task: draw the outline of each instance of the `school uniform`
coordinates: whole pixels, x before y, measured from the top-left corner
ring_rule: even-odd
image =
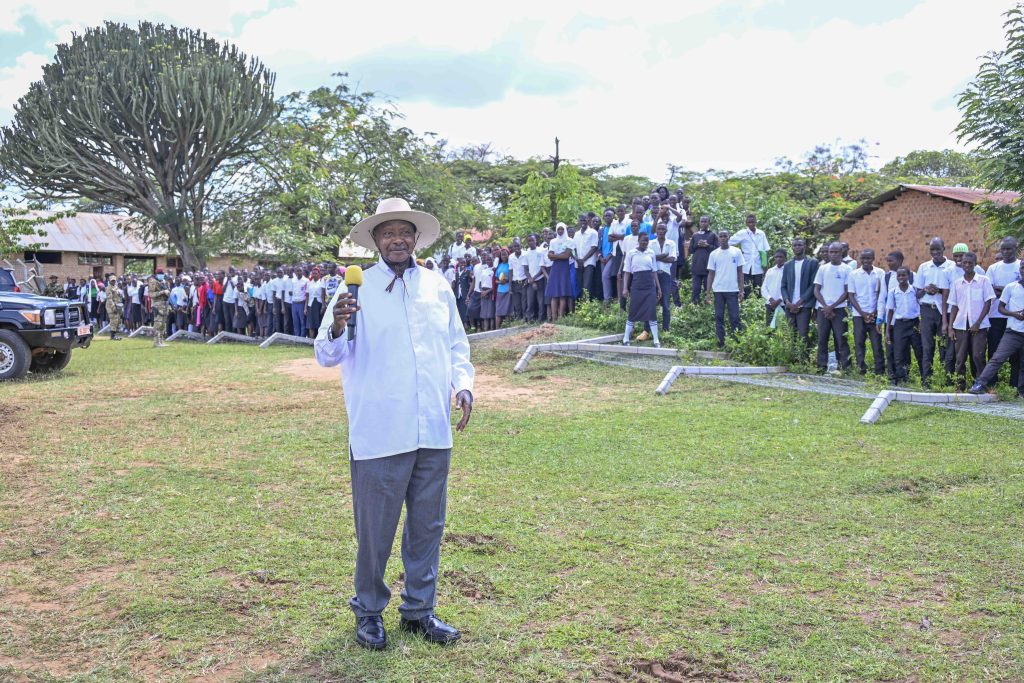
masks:
[[[931,378],[937,339],[944,339],[942,332],[942,308],[944,304],[941,292],[933,295],[923,295],[919,301],[921,310],[920,329],[922,344],[921,370],[923,382],[927,383]],[[956,263],[946,258],[942,263],[937,265],[931,260],[921,264],[915,275],[914,286],[920,290],[932,285],[948,292],[952,282],[952,273]],[[940,342],[941,346],[945,344],[944,340]]]
[[[742,251],[744,263],[743,272],[745,276],[744,292],[748,294],[752,291],[758,291],[763,281],[764,270],[761,259],[761,252],[768,252],[770,247],[764,232],[756,228],[752,231],[745,227],[732,235],[728,245],[737,247]]]
[[[668,332],[671,320],[671,298],[675,290],[675,282],[672,273],[678,254],[676,243],[666,238],[664,244],[660,244],[658,239],[650,240],[648,248],[655,256],[665,255],[671,258],[670,262],[657,261],[657,276],[662,292],[660,302],[662,314],[662,329]]]
[[[990,265],[986,273],[998,297],[1005,288],[1012,283],[1018,282],[1020,277],[1020,261],[1015,259],[1011,264],[1000,260]],[[990,359],[994,357],[1003,336],[1011,320],[999,313],[997,303],[993,303],[992,310],[989,315],[990,325],[988,329],[988,355]],[[1010,381],[1012,386],[1016,386],[1024,379],[1021,375],[1021,355],[1014,354],[1010,358]]]
[[[821,303],[817,303],[817,315],[816,319],[818,332],[817,365],[820,372],[828,369],[828,361],[829,338],[831,335],[839,366],[843,370],[847,370],[851,364],[848,344],[846,340],[846,329],[847,305],[845,301],[838,304],[835,303],[845,294],[851,267],[845,264],[834,265],[830,263],[824,263],[819,268],[815,277],[815,285],[820,286],[820,296],[829,307],[835,304],[833,317],[830,319],[826,317]]]
[[[624,256],[621,240],[612,242],[609,236],[624,236],[628,234],[631,222],[627,220],[620,221],[616,219],[608,225],[602,245],[602,255],[609,258],[602,270],[602,291],[605,301],[611,301],[616,293],[618,278]]]
[[[995,381],[1002,364],[1009,360],[1015,360],[1019,365],[1024,355],[1024,322],[1015,318],[1003,316],[1007,326],[1001,337],[999,345],[975,383],[983,387],[991,386]],[[1018,281],[1005,285],[999,300],[1011,313],[1024,310],[1024,283]],[[1024,396],[1024,372],[1020,372],[1017,377],[1016,385],[1019,394]],[[997,307],[997,302],[993,302],[993,307]]]
[[[718,248],[717,237],[712,230],[695,232],[690,240],[689,252],[690,256],[691,296],[691,302],[695,305],[700,304],[702,291],[706,288],[708,265],[708,261],[711,253]],[[707,246],[698,246],[702,240]]]
[[[867,370],[865,359],[867,341],[871,344],[874,362],[874,373],[881,375],[885,373],[885,358],[882,339],[877,326],[878,301],[884,277],[881,269],[873,267],[870,273],[858,267],[850,273],[847,287],[849,298],[854,299],[865,314],[875,314],[875,320],[868,323],[852,303],[850,307],[854,330],[854,353],[857,366],[861,374],[866,374]]]
[[[629,302],[629,314],[628,319],[633,322],[647,322],[656,321],[658,304],[656,279],[659,272],[659,264],[656,259],[655,253],[649,247],[642,252],[638,247],[630,251],[626,256],[623,269],[623,273],[630,273]]]
[[[725,339],[725,311],[728,309],[730,333],[742,329],[739,307],[739,298],[740,283],[738,278],[737,269],[743,266],[743,253],[735,247],[727,246],[715,250],[709,255],[708,266],[709,276],[713,272],[711,287],[714,299],[715,327],[718,346],[723,348]]]
[[[988,278],[983,275],[975,275],[969,282],[962,274],[953,284],[950,295],[955,312],[955,316],[950,323],[953,327],[955,340],[955,374],[961,378],[966,376],[966,362],[969,354],[972,360],[974,368],[984,368],[990,322],[987,313],[983,317],[982,312],[986,302],[994,302],[995,298],[994,290]],[[976,332],[970,329],[975,325],[979,328]]]
[[[760,297],[765,300],[766,324],[770,326],[776,313],[784,304],[780,302],[775,309],[772,309],[769,302],[773,300],[781,302],[783,300],[781,284],[784,267],[774,266],[766,270],[760,290]]]
[[[888,294],[899,285],[895,271],[886,271],[882,279],[877,307],[878,318],[887,326],[888,300]],[[888,336],[883,334],[885,346],[886,372],[888,379],[895,381],[896,377],[896,371],[894,345],[888,341]],[[915,327],[910,340],[911,348],[920,368],[922,354],[919,330]],[[909,284],[913,285],[914,274],[911,270],[909,274]]]
[[[907,379],[910,365],[910,356],[912,341],[917,332],[921,313],[921,309],[914,286],[908,283],[906,291],[900,289],[899,285],[887,292],[887,299],[886,310],[893,312],[891,334],[893,347],[894,369],[894,378],[897,383],[902,383]]]
[[[577,258],[583,258],[594,248],[594,253],[583,261],[582,272],[577,273],[580,293],[587,292],[591,299],[597,300],[599,296],[595,288],[595,283],[597,276],[598,259],[600,254],[599,236],[597,231],[590,226],[586,229],[578,231],[574,237]]]
[[[525,258],[521,255],[517,256],[514,252],[509,254],[508,262],[511,274],[511,309],[512,317],[518,319],[525,319],[526,289]]]
[[[533,280],[532,284],[528,282],[525,286],[527,319],[538,322],[546,320],[546,308],[544,304],[544,295],[546,279],[542,268],[546,261],[546,250],[539,246],[533,249],[523,250],[524,267],[529,276]]]
[[[786,317],[791,326],[796,331],[798,338],[805,340],[806,352],[809,357],[812,341],[810,334],[810,323],[816,302],[813,291],[815,278],[819,267],[819,262],[811,258],[805,257],[801,259],[790,259],[784,266],[781,287],[783,297],[785,304],[798,304],[800,308],[797,313],[793,313],[786,309]]]

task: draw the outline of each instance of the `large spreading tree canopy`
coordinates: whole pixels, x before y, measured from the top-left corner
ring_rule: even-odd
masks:
[[[136,28],[108,22],[58,46],[54,62],[44,67],[44,74],[17,103],[13,123],[0,131],[0,161],[10,178],[29,191],[50,199],[85,199],[124,208],[145,218],[143,227],[151,237],[164,237],[177,251],[186,267],[201,267],[205,262],[204,216],[211,178],[224,161],[245,154],[278,113],[273,95],[274,75],[258,61],[195,30],[143,23]]]
[[[979,170],[980,181],[992,190],[1024,192],[1024,5],[1019,4],[1006,13],[1005,27],[1007,44],[1004,50],[990,53],[984,57],[977,75],[960,97],[959,104],[963,118],[957,129],[960,139],[977,144],[983,154]],[[989,217],[997,234],[1024,236],[1024,202],[1019,201],[1008,205],[984,203],[978,209]]]

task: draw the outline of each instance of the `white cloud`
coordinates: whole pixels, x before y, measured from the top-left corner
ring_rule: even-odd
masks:
[[[42,68],[49,60],[48,56],[32,53],[24,53],[18,57],[16,62],[13,66],[0,68],[0,121],[7,122],[13,115],[13,107],[17,100],[28,91],[29,84],[42,78]]]
[[[497,44],[515,39],[535,64],[568,67],[583,74],[580,86],[552,96],[531,96],[510,89],[502,100],[477,107],[448,107],[426,101],[398,100],[411,128],[438,132],[456,144],[488,141],[516,156],[550,155],[554,135],[561,137],[565,156],[596,162],[629,161],[627,171],[662,177],[667,163],[683,164],[690,169],[766,167],[779,155],[795,157],[821,142],[876,140],[880,162],[915,149],[955,146],[952,130],[959,118],[952,96],[976,72],[978,56],[1003,44],[1002,17],[1006,0],[976,0],[969,9],[951,0],[923,0],[903,17],[870,26],[835,20],[808,31],[792,32],[755,25],[747,17],[767,0],[747,0],[731,15],[719,15],[716,0],[695,0],[650,8],[619,0],[561,2],[530,0],[514,3],[430,3],[408,0],[387,5],[301,0],[267,11],[268,0],[206,1],[109,0],[90,2],[56,0],[31,6],[37,18],[58,30],[60,39],[104,19],[162,18],[224,36],[231,34],[233,17],[254,15],[232,40],[278,73],[278,93],[329,82],[331,72],[348,70],[357,59],[392,47],[438,49],[467,53],[485,52]],[[40,55],[28,55],[0,79],[0,118],[27,86],[26,68],[37,78]],[[724,16],[729,26],[716,31],[716,22]],[[380,86],[364,81],[361,87],[379,91]],[[461,74],[451,73],[452,88]]]

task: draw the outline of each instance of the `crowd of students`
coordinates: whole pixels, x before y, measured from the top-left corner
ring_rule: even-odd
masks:
[[[199,270],[180,273],[169,280],[170,294],[168,299],[167,334],[185,330],[209,336],[224,331],[255,337],[266,337],[277,332],[314,339],[319,327],[324,307],[343,282],[344,268],[334,263],[303,264],[272,269],[255,266],[253,270],[230,268],[226,271]],[[109,287],[117,287],[124,305],[122,316],[123,330],[111,330],[112,334],[152,324],[154,318],[152,302],[145,278],[129,274],[106,281],[82,280],[77,285],[71,277],[59,292],[47,287],[47,294],[85,302],[98,329],[106,324],[105,304]]]
[[[651,339],[659,347],[661,331],[670,329],[674,305],[713,305],[717,345],[741,329],[740,303],[751,295],[764,299],[766,326],[788,324],[823,373],[833,355],[840,370],[885,375],[899,384],[907,381],[915,357],[923,386],[932,382],[936,356],[959,390],[965,388],[968,369],[975,379],[969,391],[980,392],[991,386],[1003,362],[1011,363],[1011,384],[1024,394],[1024,283],[1016,239],[1003,239],[997,260],[983,268],[966,244],[956,244],[948,260],[941,238],[930,242],[931,259],[912,270],[898,250],[884,255],[885,271],[871,248],[854,252],[843,242],[826,243],[812,256],[805,239],[797,236],[786,249],[772,248],[752,213],[738,231],[714,230],[708,215],[691,220],[689,198],[661,187],[648,195],[603,211],[580,214],[575,225],[558,224],[502,245],[477,246],[462,232],[439,259],[425,258],[422,266],[440,271],[452,286],[466,330],[488,331],[514,319],[534,322],[557,321],[585,297],[628,310],[623,344]],[[344,267],[332,263],[210,272],[206,270],[180,273],[171,280],[166,334],[184,330],[211,335],[223,330],[261,338],[277,332],[314,338],[325,306],[343,282]],[[129,274],[102,282],[70,279],[62,287],[52,277],[46,293],[85,301],[97,326],[105,325],[105,288],[117,286],[124,302],[123,323],[127,331],[152,323],[153,315],[145,279]],[[847,326],[852,322],[853,350],[847,338]]]
[[[1011,362],[1011,383],[1024,395],[1024,373],[1019,372],[1024,349],[1024,284],[1016,239],[1003,239],[997,260],[984,269],[967,244],[956,244],[949,259],[939,237],[929,244],[931,259],[912,270],[899,250],[883,255],[887,270],[878,267],[873,249],[862,249],[853,255],[844,241],[822,245],[813,257],[804,238],[793,238],[790,249],[772,249],[754,214],[746,216],[745,226],[735,231],[713,231],[710,216],[691,221],[690,203],[680,190],[670,194],[663,186],[648,196],[603,211],[580,214],[576,225],[558,224],[500,246],[476,247],[460,232],[437,266],[451,282],[466,329],[490,330],[513,318],[529,321],[559,320],[584,296],[629,310],[622,343],[631,345],[636,327],[643,328],[636,340],[660,344],[659,331],[670,329],[672,309],[687,291],[692,305],[713,305],[718,346],[742,327],[740,302],[754,295],[765,300],[765,324],[773,328],[788,323],[824,373],[833,354],[841,371],[875,372],[901,384],[908,379],[914,356],[923,386],[932,384],[936,356],[959,390],[965,389],[968,368],[975,379],[969,391],[982,392],[992,385],[1002,363]],[[853,329],[852,354],[846,331],[851,320]]]

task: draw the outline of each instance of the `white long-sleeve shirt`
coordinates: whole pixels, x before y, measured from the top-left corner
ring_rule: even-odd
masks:
[[[731,236],[728,245],[738,247],[741,251],[744,258],[743,274],[762,274],[764,270],[761,264],[760,251],[769,251],[770,247],[764,232],[757,229],[753,232],[745,227]]]
[[[470,349],[451,288],[441,274],[413,264],[394,285],[391,292],[386,291],[395,274],[381,258],[376,266],[364,271],[364,281],[359,291],[360,310],[356,315],[356,338],[349,343],[345,330],[337,339],[327,339],[334,317],[325,314],[313,347],[319,364],[326,367],[341,365],[342,382],[349,425],[349,446],[354,460],[371,459],[409,452],[420,448],[445,449],[453,447],[450,419],[452,394],[473,390],[474,369],[470,361]],[[339,294],[348,289],[339,289],[325,310],[332,311]]]

